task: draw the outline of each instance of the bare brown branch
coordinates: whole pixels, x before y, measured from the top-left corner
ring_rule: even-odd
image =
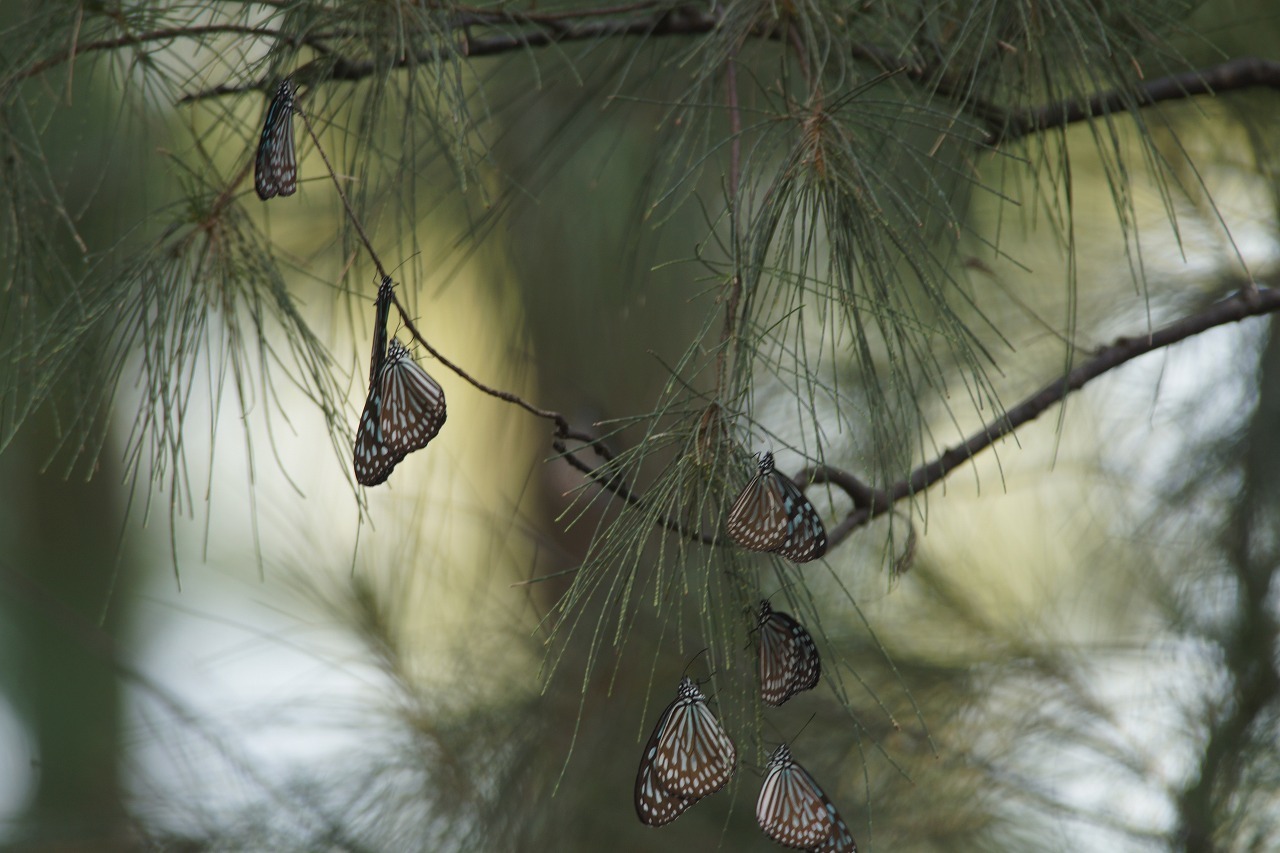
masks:
[[[176,41],[180,39],[200,39],[211,35],[235,34],[269,38],[289,42],[294,38],[278,30],[257,26],[226,24],[210,24],[164,28],[142,33],[130,34],[111,39],[103,39],[80,43],[74,40],[66,51],[34,63],[12,77],[10,81],[30,78],[86,54],[142,45]]]
[[[1123,337],[1103,348],[1063,377],[1051,381],[1029,397],[1006,411],[1003,417],[982,427],[961,444],[945,451],[936,459],[918,467],[906,477],[882,491],[867,487],[851,474],[826,466],[808,469],[796,477],[797,483],[828,482],[842,489],[854,500],[854,509],[836,526],[828,531],[831,547],[835,547],[857,529],[890,510],[895,503],[921,493],[947,477],[949,473],[1021,426],[1035,419],[1048,409],[1092,380],[1140,356],[1171,345],[1216,327],[1280,311],[1280,289],[1262,288],[1255,291],[1246,289],[1199,312],[1174,322],[1143,337]]]
[[[1020,110],[1011,110],[969,98],[966,87],[954,84],[925,63],[905,61],[900,53],[869,44],[854,46],[853,57],[884,70],[902,70],[908,78],[932,86],[938,95],[959,102],[988,127],[987,143],[993,145],[1100,116],[1167,101],[1255,88],[1280,89],[1280,62],[1252,57],[1235,58],[1217,65],[1155,78],[1126,90],[1115,89]],[[688,7],[659,9],[652,2],[541,14],[463,10],[448,23],[457,41],[396,59],[390,67],[404,67],[434,62],[449,56],[481,57],[570,42],[623,37],[686,36],[706,35],[720,24],[714,12]],[[357,82],[380,71],[387,63],[342,57],[327,41],[354,35],[349,33],[310,34],[304,43],[325,55],[295,72],[303,77]],[[274,30],[231,26],[212,26],[187,30],[172,29],[74,46],[68,55],[53,57],[31,67],[22,76],[30,76],[85,52],[209,32],[245,32],[273,38],[290,38]],[[184,96],[182,103],[266,87],[270,81],[254,81],[239,85],[220,85]],[[788,27],[763,21],[745,35],[752,38],[779,41],[788,37]],[[489,31],[475,36],[476,29]]]
[[[1108,114],[1124,112],[1134,103],[1143,107],[1166,101],[1187,99],[1199,95],[1212,95],[1255,88],[1280,89],[1280,62],[1252,57],[1242,57],[1203,69],[1189,71],[1149,80],[1131,92],[1111,90],[1082,99],[1070,99],[1022,111],[1008,113],[1003,118],[1003,126],[994,128],[991,145]]]

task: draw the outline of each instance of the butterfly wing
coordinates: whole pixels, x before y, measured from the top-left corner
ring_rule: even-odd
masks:
[[[267,112],[255,159],[255,189],[260,198],[264,201],[276,195],[287,196],[295,193],[297,172],[292,117],[295,90],[291,81],[285,78],[280,84]]]
[[[751,551],[772,551],[786,543],[788,532],[788,518],[776,489],[771,486],[771,477],[773,465],[771,453],[764,453],[761,457],[758,471],[736,500],[728,515],[726,529],[730,537],[741,546]]]
[[[781,513],[786,520],[786,529],[783,541],[771,550],[794,562],[806,562],[820,557],[826,552],[828,541],[822,521],[812,504],[795,483],[775,469],[769,477],[769,484],[774,493],[774,499],[782,506]]]
[[[759,640],[759,670],[761,697],[765,703],[775,706],[783,704],[790,696],[791,672],[794,665],[795,650],[791,640],[791,635],[781,620],[777,620],[767,601],[763,601],[758,622]]]
[[[403,455],[426,446],[438,433],[446,419],[446,404],[443,389],[412,358],[406,348],[394,339],[389,346],[386,361],[381,372],[380,383],[382,398],[380,422],[384,441],[395,451]]]
[[[641,822],[651,826],[662,826],[672,821],[698,800],[669,792],[659,781],[654,771],[654,761],[658,752],[658,740],[678,699],[671,703],[663,713],[644,749],[636,779],[635,792],[635,808]]]
[[[297,167],[293,117],[293,94],[290,92],[288,110],[286,115],[281,119],[282,128],[280,132],[281,142],[279,146],[279,154],[273,160],[273,165],[276,170],[278,185],[278,196],[289,196],[295,193],[297,188]]]
[[[736,748],[706,703],[705,697],[688,677],[681,680],[678,698],[670,707],[658,738],[656,752],[653,761],[658,780],[667,790],[684,797],[701,798],[722,789],[736,769]]]
[[[758,625],[760,636],[759,654],[761,694],[762,700],[768,704],[778,706],[797,693],[815,687],[820,677],[820,661],[815,643],[807,630],[790,615],[772,610],[767,601],[762,601]]]
[[[357,482],[367,487],[383,483],[404,455],[393,450],[383,442],[380,423],[381,393],[377,388],[371,388],[358,427],[353,453],[353,465]]]
[[[759,458],[758,471],[737,499],[728,516],[727,533],[740,545],[749,550],[775,552],[794,562],[806,562],[822,556],[826,551],[828,542],[822,521],[812,504],[791,480],[775,469],[771,452],[763,452]]]
[[[759,825],[768,836],[785,847],[807,850],[822,849],[839,849],[827,847],[836,828],[835,810],[811,776],[792,760],[788,747],[783,743],[775,750],[768,764],[768,771],[757,802],[756,812]]]
[[[834,807],[824,796],[824,800],[835,824],[835,828],[825,843],[814,848],[814,853],[856,853],[857,849],[855,840],[847,826]]]

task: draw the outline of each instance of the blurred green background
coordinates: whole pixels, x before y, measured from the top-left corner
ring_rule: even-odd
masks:
[[[288,330],[273,326],[247,365],[215,300],[182,387],[180,430],[144,425],[151,386],[134,378],[166,365],[133,352],[96,427],[102,452],[77,455],[66,420],[101,376],[81,339],[42,406],[21,411],[34,372],[31,329],[67,308],[48,295],[119,251],[162,235],[166,216],[189,222],[250,156],[265,101],[255,93],[174,106],[180,95],[215,84],[253,52],[231,37],[217,59],[178,43],[145,57],[98,58],[17,84],[5,77],[6,210],[22,210],[24,184],[59,187],[66,211],[38,206],[4,226],[7,423],[22,423],[0,450],[0,845],[29,850],[770,850],[753,810],[770,745],[783,740],[829,792],[864,850],[1273,850],[1280,844],[1275,572],[1280,568],[1280,351],[1267,318],[1217,329],[1107,374],[913,503],[914,558],[901,578],[889,569],[904,547],[902,516],[875,521],[817,565],[750,572],[764,595],[802,585],[820,617],[824,683],[775,711],[743,706],[728,686],[716,706],[740,741],[736,780],[661,830],[637,822],[631,795],[641,747],[691,659],[715,640],[697,634],[698,589],[636,596],[617,645],[608,601],[588,601],[582,631],[553,641],[554,606],[620,507],[582,498],[585,481],[551,449],[550,424],[478,392],[433,360],[419,358],[449,394],[449,423],[362,504],[310,387],[268,372],[290,353]],[[474,59],[459,89],[491,111],[454,151],[414,123],[422,92],[397,79],[325,84],[308,103],[375,243],[432,344],[480,380],[555,410],[624,448],[641,443],[672,371],[720,310],[720,270],[697,259],[724,230],[724,112],[708,106],[707,165],[670,198],[672,105],[693,72],[675,61],[685,42],[660,39]],[[1138,336],[1239,289],[1247,276],[1273,287],[1277,266],[1276,93],[1259,90],[1162,105],[1132,119],[1083,124],[995,151],[969,150],[953,201],[966,228],[943,259],[963,280],[1001,402],[1011,406],[1081,357],[1121,335]],[[329,353],[351,427],[360,408],[374,277],[299,121],[302,184],[296,196],[262,205],[240,185],[236,216],[265,235],[297,310]],[[1280,16],[1269,4],[1209,2],[1160,36],[1190,68],[1248,54],[1279,59]],[[920,405],[923,440],[902,450],[917,465],[993,418],[969,404],[963,364],[942,377],[949,396],[896,388]],[[880,470],[880,451],[848,427],[832,430],[825,458],[854,472]],[[1081,14],[1087,4],[971,3],[966,21]],[[874,380],[828,342],[820,370],[855,389]],[[768,92],[779,60],[753,45],[738,72]],[[789,439],[786,407],[757,403],[756,417]],[[638,558],[683,567],[700,559],[654,544]],[[744,646],[716,677],[749,682],[751,651]],[[14,45],[33,6],[0,7]],[[747,171],[778,165],[765,147],[745,153]],[[820,489],[816,501],[830,520],[849,504]],[[787,384],[760,378],[759,400],[776,400]],[[62,30],[30,34],[38,56]],[[465,173],[466,142],[485,152]]]

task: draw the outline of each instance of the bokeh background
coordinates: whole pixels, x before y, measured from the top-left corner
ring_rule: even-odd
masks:
[[[265,103],[258,91],[176,105],[182,94],[279,69],[265,42],[221,33],[207,42],[101,55],[16,82],[5,76],[5,210],[27,214],[4,225],[5,436],[0,451],[0,845],[35,850],[774,850],[753,819],[765,756],[782,739],[828,791],[865,850],[1268,850],[1280,845],[1275,573],[1280,566],[1280,349],[1265,318],[1213,330],[1109,373],[815,564],[797,568],[740,555],[719,569],[736,585],[805,602],[824,658],[824,683],[775,712],[740,701],[752,678],[749,638],[707,667],[701,558],[653,540],[634,559],[691,579],[634,596],[620,617],[611,593],[581,603],[582,631],[556,633],[558,603],[623,512],[556,456],[549,423],[480,393],[435,361],[420,359],[448,393],[449,421],[432,445],[401,463],[387,486],[356,492],[331,416],[296,374],[296,328],[254,321],[257,302],[206,301],[205,325],[185,319],[192,345],[134,349],[106,376],[114,338],[49,342],[80,277],[164,236],[167,222],[197,223],[251,155]],[[673,105],[689,89],[684,40],[654,38],[472,59],[457,92],[478,106],[466,131],[438,132],[459,118],[394,69],[375,79],[319,85],[305,106],[422,333],[477,379],[558,411],[622,449],[640,446],[680,418],[649,418],[690,350],[706,355],[719,327],[727,156],[723,104],[712,105],[688,175],[672,151]],[[962,277],[993,388],[1009,406],[1119,335],[1138,336],[1277,272],[1276,92],[1258,90],[1168,104],[965,156],[948,205],[967,230],[937,247],[941,265]],[[260,234],[300,319],[315,335],[349,428],[360,410],[375,278],[299,120],[299,194],[262,205],[239,183],[235,225]],[[741,766],[732,784],[661,830],[637,822],[631,796],[641,747],[684,671],[703,677],[740,745]],[[1247,54],[1279,59],[1280,15],[1267,3],[1207,2],[1138,37],[1192,68]],[[893,389],[919,407],[921,436],[896,451],[918,465],[994,417],[969,401],[967,364],[942,363],[939,386]],[[793,386],[762,370],[754,383],[754,419],[772,434],[783,469],[798,471],[807,435],[783,399]],[[823,446],[827,462],[879,476],[892,457],[844,410]],[[1085,4],[976,3],[957,16],[994,41],[1006,22],[1056,14],[1084,22]],[[877,380],[810,321],[814,374],[852,389]],[[748,47],[738,73],[766,92],[780,62],[772,46]],[[777,152],[748,150],[744,196],[757,204]],[[0,8],[4,40],[15,45],[38,12],[19,3]],[[51,24],[6,71],[62,42]],[[1144,4],[1116,4],[1108,21],[1151,21]],[[50,362],[60,367],[38,406],[32,377]],[[1084,66],[1059,69],[1064,93],[1092,79]],[[871,89],[861,96],[882,113],[903,89]],[[814,498],[829,520],[849,502],[820,488]],[[778,121],[764,97],[747,105],[752,122]],[[155,278],[200,294],[209,281]],[[107,383],[110,406],[80,408]],[[385,7],[354,3],[379,27]],[[155,391],[166,369],[187,379]],[[124,13],[79,5],[81,18]]]

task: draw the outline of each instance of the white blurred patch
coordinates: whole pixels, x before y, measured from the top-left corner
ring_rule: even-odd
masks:
[[[17,818],[26,810],[34,790],[36,766],[33,745],[27,735],[25,728],[4,696],[0,693],[0,826]]]

